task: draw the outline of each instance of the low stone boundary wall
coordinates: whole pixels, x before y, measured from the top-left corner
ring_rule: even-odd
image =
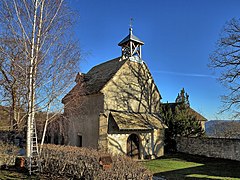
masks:
[[[209,157],[220,158],[228,159],[240,161],[240,139],[236,139],[216,138],[196,138],[190,137],[192,138],[181,137],[177,137],[176,141],[177,145],[177,151],[190,154],[201,155]]]

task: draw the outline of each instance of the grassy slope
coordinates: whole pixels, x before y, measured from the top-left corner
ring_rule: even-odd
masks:
[[[240,179],[240,162],[220,159],[208,158],[178,153],[173,155],[167,155],[159,159],[148,161],[143,164],[148,168],[157,176],[161,177],[165,177],[168,179]]]

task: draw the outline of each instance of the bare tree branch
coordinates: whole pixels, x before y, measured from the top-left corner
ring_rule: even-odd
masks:
[[[217,47],[215,51],[210,55],[210,67],[219,72],[219,82],[223,84],[228,90],[228,94],[222,95],[223,109],[219,112],[224,112],[229,110],[233,110],[235,115],[239,114],[239,110],[240,92],[239,93],[240,85],[240,30],[240,19],[233,19],[227,22],[221,34],[221,38],[217,43]]]

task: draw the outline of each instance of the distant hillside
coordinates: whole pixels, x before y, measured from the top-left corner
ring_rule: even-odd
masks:
[[[206,135],[210,137],[225,138],[236,138],[240,139],[240,120],[213,120],[206,122],[205,126],[206,134]]]

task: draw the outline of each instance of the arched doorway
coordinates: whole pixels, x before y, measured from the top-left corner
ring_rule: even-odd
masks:
[[[135,134],[132,134],[128,137],[127,142],[127,155],[134,159],[140,159],[140,141],[139,136]]]

